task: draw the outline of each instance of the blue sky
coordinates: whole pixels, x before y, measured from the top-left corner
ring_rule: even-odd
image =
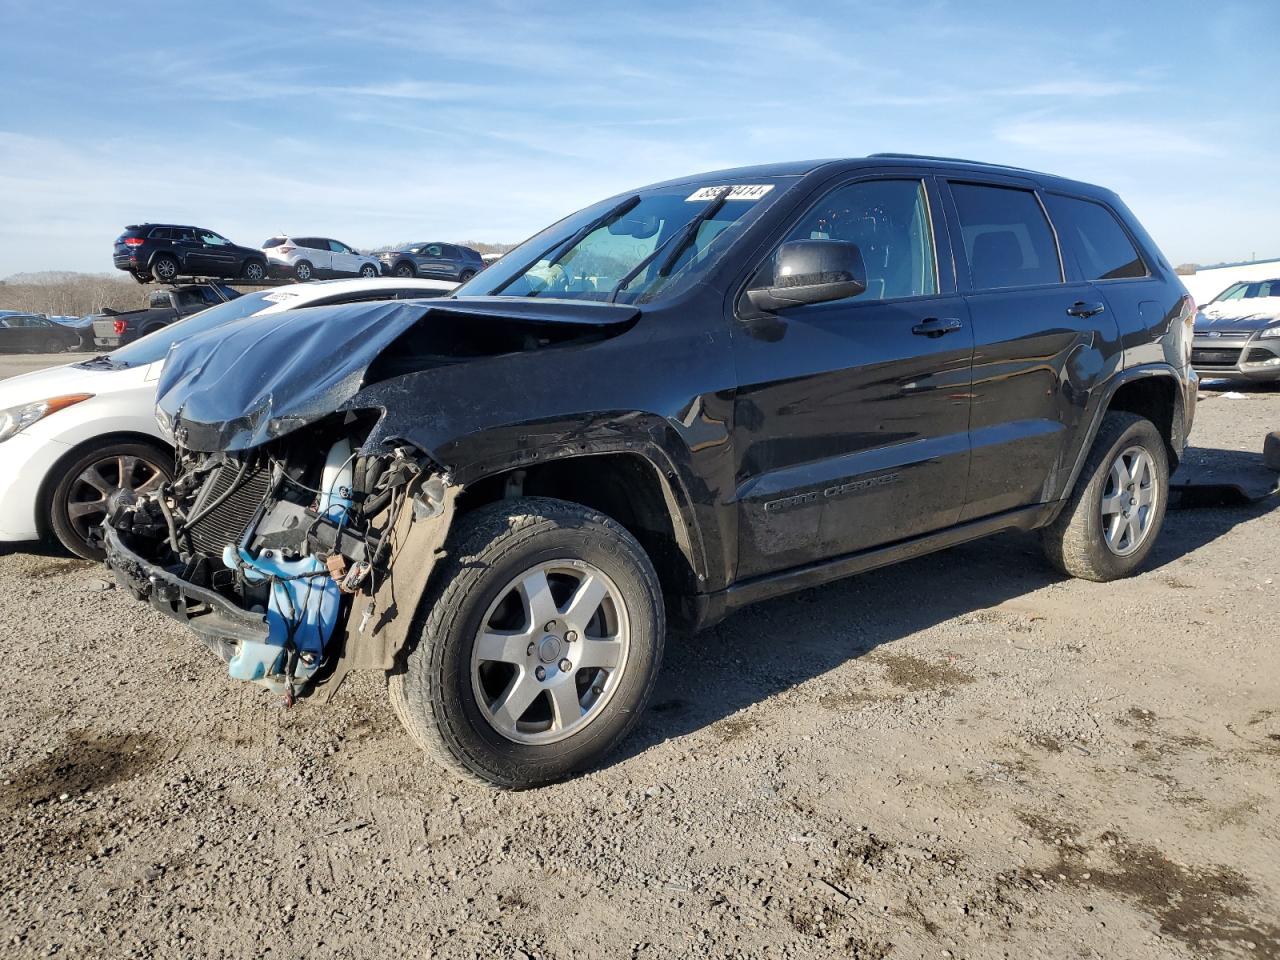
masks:
[[[1101,183],[1120,191],[1175,263],[1280,256],[1280,2],[1231,3],[823,2],[552,3],[469,0],[445,4],[264,1],[160,5],[0,1],[0,275],[42,269],[110,270],[109,244],[125,224],[147,220],[195,222],[253,246],[277,230],[331,235],[357,246],[430,239],[517,241],[573,209],[625,188],[702,170],[773,160],[859,155],[884,149],[950,155],[1021,165]]]

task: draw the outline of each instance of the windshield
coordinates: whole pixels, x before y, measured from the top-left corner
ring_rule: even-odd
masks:
[[[575,213],[522,244],[454,292],[458,296],[493,295],[642,303],[673,294],[698,278],[797,179],[789,177],[755,177],[750,184],[733,184],[720,180],[652,188],[605,201]]]
[[[272,290],[243,295],[229,302],[222,303],[177,321],[116,350],[108,356],[113,367],[130,367],[149,364],[164,358],[173,344],[192,336],[266,309],[274,301]]]

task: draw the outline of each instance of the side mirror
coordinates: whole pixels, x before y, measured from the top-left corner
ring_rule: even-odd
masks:
[[[749,299],[757,309],[772,313],[792,307],[853,297],[866,291],[866,276],[864,262],[858,246],[851,242],[835,240],[799,240],[783,244],[775,255],[774,276],[768,285],[746,291]]]

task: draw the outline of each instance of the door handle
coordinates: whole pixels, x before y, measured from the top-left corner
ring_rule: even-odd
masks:
[[[927,318],[911,327],[912,334],[935,338],[940,337],[948,333],[960,330],[963,326],[960,320],[955,318]]]
[[[1077,301],[1066,309],[1067,314],[1080,318],[1088,318],[1105,311],[1105,305],[1101,303],[1091,303],[1084,301]]]

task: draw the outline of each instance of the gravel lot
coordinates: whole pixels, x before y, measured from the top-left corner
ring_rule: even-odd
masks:
[[[693,639],[672,639],[654,704],[623,753],[589,776],[541,791],[505,795],[458,783],[423,765],[391,714],[380,677],[357,675],[327,707],[305,703],[286,713],[260,689],[236,682],[182,630],[106,586],[101,568],[32,546],[0,552],[0,626],[10,654],[0,719],[0,947],[5,957],[838,957],[864,960],[918,957],[1103,958],[1280,957],[1280,656],[1276,647],[1278,517],[1275,498],[1251,506],[1171,511],[1153,560],[1139,578],[1108,586],[1059,579],[1041,562],[1034,537],[1004,536],[758,606]],[[1280,422],[1280,392],[1256,388],[1237,400],[1206,390],[1193,438],[1204,461],[1240,464]]]

